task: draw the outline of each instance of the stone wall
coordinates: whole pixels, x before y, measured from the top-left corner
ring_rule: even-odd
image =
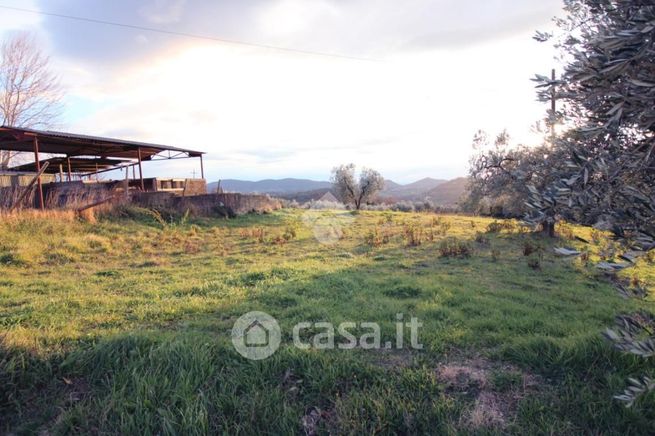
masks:
[[[90,204],[119,194],[124,188],[124,182],[96,183],[87,184],[80,181],[71,181],[73,182],[46,183],[42,184],[45,207],[49,209],[78,209]],[[23,186],[13,186],[11,187],[0,187],[0,208],[6,209],[12,206],[28,188]],[[25,208],[39,208],[39,199],[37,187],[33,186],[23,199],[19,206]]]
[[[175,213],[185,213],[188,209],[191,214],[198,216],[239,215],[253,212],[258,213],[267,212],[281,208],[280,201],[265,195],[255,195],[232,193],[189,195],[182,196],[171,191],[143,192],[130,190],[129,201],[137,206]],[[102,183],[84,183],[78,181],[60,183],[44,184],[43,188],[46,208],[53,209],[79,209],[97,202],[114,197],[113,203],[124,203],[127,199],[125,192],[125,182],[121,181]],[[26,188],[17,187],[0,188],[0,208],[9,208]],[[39,202],[36,188],[32,188],[31,192],[26,197],[20,206],[30,208],[39,206]],[[206,187],[203,179],[202,183],[193,183],[194,186],[186,185],[192,192],[203,192]]]
[[[125,185],[125,181],[117,181],[102,183],[84,183],[80,181],[67,182],[43,185],[46,208],[53,209],[78,209],[97,202],[113,197],[125,196],[124,191]],[[38,198],[35,205],[38,206]]]
[[[30,184],[30,183],[34,178],[36,174],[34,173],[26,173],[4,172],[0,172],[0,187],[24,187]],[[56,176],[53,174],[42,174],[41,178],[43,183],[48,183],[56,181]]]
[[[192,214],[198,216],[233,215],[239,215],[253,212],[257,213],[268,212],[281,208],[280,201],[265,195],[254,195],[231,193],[197,195],[180,197],[168,192],[148,192],[144,193],[133,193],[132,198],[133,203],[142,207],[163,210],[170,210],[184,213],[187,209]]]
[[[207,194],[207,185],[206,180],[202,179],[186,179],[185,181],[184,196],[190,196]]]

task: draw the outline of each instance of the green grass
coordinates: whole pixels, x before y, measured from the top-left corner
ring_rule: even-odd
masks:
[[[301,211],[280,211],[269,215],[162,223],[148,216],[104,219],[95,224],[66,219],[10,218],[0,223],[0,432],[31,433],[46,430],[52,433],[164,434],[242,433],[383,433],[646,434],[655,428],[655,398],[651,393],[629,410],[611,398],[625,387],[626,377],[654,371],[650,362],[615,352],[599,335],[618,314],[642,308],[653,311],[654,303],[623,300],[604,276],[582,261],[555,257],[552,246],[583,246],[572,240],[548,240],[521,230],[515,223],[487,228],[493,220],[460,216],[363,212],[345,218],[342,238],[334,245],[319,244]],[[395,339],[396,313],[420,318],[422,350],[299,350],[292,346],[291,328],[299,321],[378,322],[382,329],[382,342]],[[233,322],[250,310],[262,310],[277,318],[282,328],[282,346],[270,359],[248,362],[233,349],[229,336]],[[625,277],[635,276],[646,284],[655,284],[655,267],[644,261]],[[596,261],[606,239],[596,236],[591,245],[591,260]],[[570,232],[591,240],[591,229],[567,227]]]

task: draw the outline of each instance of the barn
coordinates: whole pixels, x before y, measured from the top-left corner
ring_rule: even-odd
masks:
[[[114,194],[121,192],[126,195],[131,191],[144,192],[166,192],[176,195],[201,195],[206,193],[206,183],[204,177],[203,152],[165,145],[103,137],[42,130],[1,126],[0,131],[0,150],[10,153],[21,153],[21,157],[30,156],[29,161],[6,168],[0,173],[0,204],[9,208],[19,205],[35,206],[39,208],[64,207],[69,200],[78,204],[82,201],[95,202],[110,198]],[[166,177],[146,178],[143,174],[143,166],[156,161],[197,158],[200,178],[190,177]],[[110,173],[115,179],[103,177]]]

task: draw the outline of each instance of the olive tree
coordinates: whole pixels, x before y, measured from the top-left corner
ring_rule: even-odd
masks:
[[[510,145],[510,135],[505,131],[501,132],[492,143],[485,132],[480,131],[474,136],[473,147],[476,152],[470,161],[468,195],[465,204],[469,211],[482,212],[485,207],[489,209],[488,213],[514,217],[523,217],[530,210],[528,205],[534,189],[544,189],[552,183],[555,169],[564,165],[561,152],[545,142],[538,146]],[[542,223],[542,229],[552,235],[555,227],[547,223]]]
[[[537,33],[537,39],[545,41],[554,39],[566,66],[560,78],[537,76],[540,97],[545,101],[555,95],[560,103],[557,115],[570,130],[554,140],[554,146],[567,156],[567,166],[553,171],[556,180],[544,189],[532,188],[531,201],[535,217],[554,216],[558,208],[581,222],[601,226],[612,231],[626,246],[627,251],[623,256],[626,263],[603,263],[602,268],[611,272],[629,266],[635,257],[655,247],[655,4],[650,0],[564,0],[567,17],[555,20],[560,30],[554,35]],[[606,330],[605,336],[619,349],[645,358],[655,358],[655,320],[650,314],[638,313],[619,317],[615,328]],[[631,379],[630,386],[617,398],[631,405],[639,395],[655,389],[655,381],[645,376]],[[624,296],[644,298],[648,291],[638,286],[629,287],[619,284],[619,289]]]
[[[582,221],[588,223],[601,221],[616,234],[644,251],[655,247],[655,8],[651,0],[565,0],[566,18],[557,20],[560,30],[555,41],[567,65],[561,77],[555,80],[545,76],[537,76],[540,97],[546,101],[555,93],[560,107],[558,115],[566,120],[571,129],[556,140],[556,146],[566,153],[568,164],[549,190],[540,190],[541,197],[534,195],[535,202],[559,204],[570,209]],[[539,32],[538,39],[547,40],[551,37]]]
[[[371,169],[363,168],[360,173],[358,179],[355,173],[356,169],[355,164],[349,164],[336,167],[332,170],[331,182],[334,186],[336,192],[341,201],[346,204],[353,204],[358,211],[363,204],[373,199],[376,194],[384,188],[384,179],[379,172]]]

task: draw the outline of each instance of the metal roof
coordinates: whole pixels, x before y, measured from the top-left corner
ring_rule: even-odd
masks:
[[[115,158],[138,159],[140,153],[141,160],[151,160],[160,153],[169,152],[169,157],[176,157],[180,155],[186,155],[185,157],[201,157],[203,152],[164,145],[95,136],[68,133],[52,131],[0,126],[0,150],[30,152],[34,151],[34,138],[38,139],[39,152],[43,153],[62,154],[69,156],[95,156],[105,158]]]
[[[122,159],[90,158],[66,158],[58,157],[39,161],[41,169],[47,161],[49,165],[44,173],[57,174],[62,170],[67,173],[70,161],[70,168],[72,173],[91,173],[123,165],[133,161]],[[37,167],[35,162],[31,162],[9,168],[9,171],[28,172],[37,172]]]

